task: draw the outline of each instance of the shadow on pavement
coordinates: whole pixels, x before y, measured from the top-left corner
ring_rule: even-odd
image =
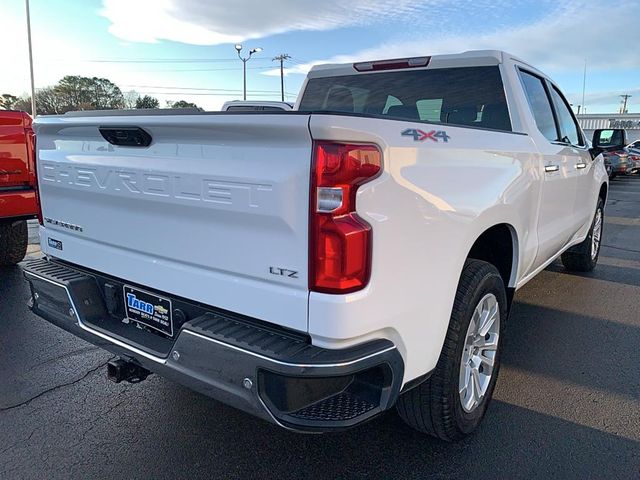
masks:
[[[509,366],[591,388],[614,392],[640,401],[640,377],[638,373],[640,337],[640,327],[525,303],[518,302],[514,306],[509,322],[502,362],[504,366]]]
[[[412,431],[392,412],[362,428],[337,434],[309,436],[285,432],[203,397],[191,395],[181,388],[169,393],[182,396],[182,401],[168,403],[176,408],[162,412],[173,420],[160,425],[153,438],[139,438],[129,458],[146,458],[145,462],[135,470],[144,477],[162,478],[177,465],[185,465],[184,474],[190,478],[394,478],[584,478],[588,477],[631,478],[638,473],[640,443],[498,401],[494,402],[486,422],[476,435],[458,444],[447,444]],[[127,476],[133,472],[132,466],[113,465],[112,474]],[[163,451],[163,456],[154,456],[153,451]]]

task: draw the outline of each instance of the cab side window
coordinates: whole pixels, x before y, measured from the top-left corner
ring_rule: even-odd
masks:
[[[585,146],[577,124],[565,100],[557,89],[552,86],[551,89],[551,94],[558,119],[560,132],[560,141],[574,145]]]
[[[542,79],[525,71],[520,70],[520,74],[526,96],[537,126],[541,133],[551,142],[558,141],[558,133],[551,104],[544,83]]]

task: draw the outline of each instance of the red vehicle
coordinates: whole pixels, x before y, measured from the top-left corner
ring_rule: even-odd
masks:
[[[36,218],[39,210],[38,203],[34,153],[34,145],[35,139],[32,128],[32,118],[24,112],[0,110],[0,266],[16,264],[23,259],[26,253],[28,242],[27,219]]]

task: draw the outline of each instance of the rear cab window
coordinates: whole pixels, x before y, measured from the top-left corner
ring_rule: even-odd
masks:
[[[497,66],[480,66],[393,71],[313,78],[308,81],[298,109],[311,112],[339,112],[370,115],[388,118],[483,128],[505,131],[512,131],[500,70]]]

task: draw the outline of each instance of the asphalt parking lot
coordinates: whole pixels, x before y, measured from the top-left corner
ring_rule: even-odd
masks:
[[[392,411],[353,431],[326,435],[301,435],[290,433],[155,376],[138,385],[109,383],[103,367],[112,356],[33,316],[26,308],[28,292],[19,267],[0,271],[0,479],[31,478],[349,478],[640,478],[640,176],[612,180],[600,262],[593,274],[571,275],[557,262],[518,292],[510,322],[499,381],[487,418],[477,435],[457,444],[446,444],[411,431]]]

